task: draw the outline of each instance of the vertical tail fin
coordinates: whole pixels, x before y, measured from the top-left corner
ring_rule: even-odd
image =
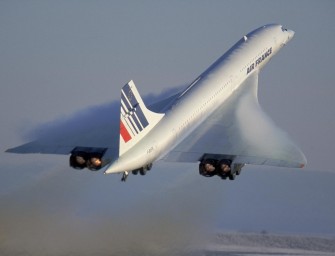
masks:
[[[136,144],[161,120],[164,115],[165,114],[155,113],[147,109],[133,81],[131,81],[122,87],[121,94],[121,103],[120,126],[120,135],[119,152],[119,156],[126,152]]]

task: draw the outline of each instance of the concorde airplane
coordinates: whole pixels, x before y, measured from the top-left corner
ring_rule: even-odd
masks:
[[[70,143],[62,145],[58,142],[45,144],[34,141],[6,151],[16,153],[35,153],[66,154],[70,155],[70,166],[77,169],[83,169],[98,170],[103,168],[105,174],[118,173],[123,174],[121,180],[125,181],[129,173],[144,175],[152,167],[152,163],[158,160],[177,162],[199,163],[199,174],[208,177],[217,176],[223,179],[228,178],[232,181],[240,173],[243,166],[247,164],[299,168],[305,167],[306,158],[298,147],[292,143],[286,134],[276,127],[261,109],[257,98],[259,72],[279,50],[293,38],[295,32],[280,25],[270,24],[261,27],[245,35],[222,56],[200,75],[184,90],[147,108],[132,80],[121,88],[120,124],[115,138],[106,140],[100,144],[96,143],[89,145],[76,140],[78,144]]]

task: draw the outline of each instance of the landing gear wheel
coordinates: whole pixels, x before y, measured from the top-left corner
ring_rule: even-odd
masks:
[[[199,174],[205,177],[211,177],[217,174],[216,169],[216,165],[215,160],[207,159],[202,161],[199,164]]]
[[[243,167],[246,165],[244,164],[237,164],[235,165],[236,169],[235,167],[236,171],[236,175],[240,175],[241,172]]]
[[[137,175],[138,174],[138,170],[133,170],[132,173],[133,175]]]
[[[236,175],[235,171],[234,173],[230,173],[228,177],[229,177],[230,180],[235,180],[236,176]]]
[[[139,172],[141,173],[139,174],[143,176],[146,175],[147,170],[143,168],[141,168]]]
[[[146,166],[146,170],[148,170],[148,171],[152,169],[152,163],[151,163]]]
[[[228,179],[227,178],[227,176],[225,175],[221,175],[223,176],[219,176],[224,180]]]

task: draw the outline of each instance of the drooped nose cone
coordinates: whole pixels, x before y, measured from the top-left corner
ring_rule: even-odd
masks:
[[[294,38],[295,32],[292,30],[287,30],[287,36],[288,34],[287,41],[285,42],[290,42],[288,41],[292,40],[293,36]]]
[[[294,37],[295,33],[293,30],[288,30],[290,40],[291,39]]]

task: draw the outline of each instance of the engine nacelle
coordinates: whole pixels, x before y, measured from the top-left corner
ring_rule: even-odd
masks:
[[[205,177],[211,177],[215,175],[217,175],[217,160],[211,159],[208,159],[201,161],[199,165],[199,174]]]
[[[235,176],[240,174],[242,168],[243,168],[244,164],[236,163],[235,163],[230,159],[226,158],[220,159],[211,158],[201,159],[199,166],[199,174],[205,177],[212,177],[216,175],[224,179],[228,178],[232,180],[235,179]]]
[[[206,177],[211,177],[215,175],[219,175],[219,176],[226,173],[230,173],[232,161],[228,159],[223,159],[219,160],[215,159],[205,159],[201,161],[199,165],[199,174]]]
[[[72,150],[71,155],[69,161],[70,166],[73,168],[78,169],[82,169],[87,168],[92,171],[96,171],[100,169],[106,165],[111,161],[105,158],[104,157],[104,156],[107,150],[107,148],[96,148],[80,147],[76,147],[76,148]]]

